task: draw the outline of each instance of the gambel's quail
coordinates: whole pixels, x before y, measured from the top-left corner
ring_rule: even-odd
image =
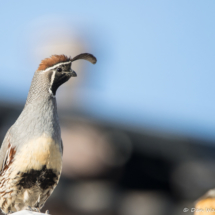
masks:
[[[0,155],[0,206],[3,213],[11,213],[25,209],[29,210],[38,211],[42,208],[48,198],[51,194],[58,183],[61,174],[62,166],[62,160],[63,146],[61,138],[61,132],[58,117],[56,99],[55,97],[57,88],[72,77],[77,77],[76,72],[71,69],[72,62],[79,59],[83,59],[95,64],[97,60],[92,54],[84,53],[72,58],[62,55],[54,55],[42,61],[34,75],[29,92],[26,103],[23,110],[18,118],[8,131],[1,146]]]

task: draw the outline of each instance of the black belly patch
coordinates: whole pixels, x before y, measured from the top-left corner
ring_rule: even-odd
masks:
[[[58,179],[58,175],[51,169],[47,169],[46,166],[42,166],[44,167],[40,170],[34,170],[32,169],[26,173],[19,173],[20,176],[21,174],[21,179],[18,184],[20,186],[20,190],[21,188],[28,189],[36,185],[45,190],[46,189],[56,184]]]

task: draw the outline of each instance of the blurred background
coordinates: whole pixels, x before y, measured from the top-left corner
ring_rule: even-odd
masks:
[[[215,187],[215,102],[214,98],[215,86],[215,22],[214,18],[215,2],[194,0],[159,1],[131,0],[118,1],[78,0],[80,1],[64,0],[29,1],[25,0],[18,1],[13,0],[0,2],[0,111],[0,140],[2,140],[7,130],[14,122],[23,108],[34,72],[36,71],[41,60],[54,54],[63,54],[73,57],[83,52],[93,53],[98,59],[96,66],[84,61],[74,62],[72,67],[78,75],[60,88],[57,93],[58,110],[62,128],[62,138],[64,143],[63,170],[60,182],[53,194],[47,202],[43,210],[49,209],[52,215],[171,215],[184,214],[183,209],[194,207],[194,201],[208,190]],[[186,214],[192,214],[189,210]]]

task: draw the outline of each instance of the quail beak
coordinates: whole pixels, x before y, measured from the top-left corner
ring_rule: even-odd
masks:
[[[71,77],[77,77],[77,73],[73,70],[71,70]]]

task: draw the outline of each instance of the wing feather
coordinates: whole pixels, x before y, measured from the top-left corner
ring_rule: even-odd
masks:
[[[11,160],[14,156],[15,152],[15,149],[10,142],[10,129],[9,129],[5,136],[5,137],[1,146],[0,155],[0,172],[1,172],[10,164]]]

